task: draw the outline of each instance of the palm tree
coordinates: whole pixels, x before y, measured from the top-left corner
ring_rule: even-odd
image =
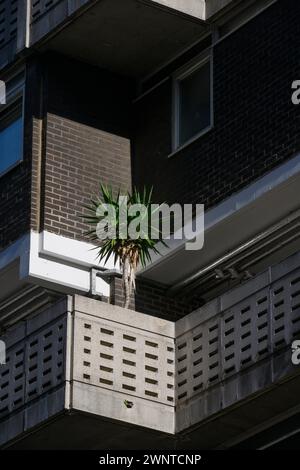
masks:
[[[141,193],[135,187],[131,195],[129,192],[126,197],[120,195],[120,191],[115,196],[112,189],[113,188],[100,184],[100,195],[94,199],[91,199],[90,204],[84,207],[88,210],[88,215],[83,216],[85,220],[93,228],[85,234],[97,245],[96,247],[100,261],[104,259],[105,264],[112,255],[115,264],[119,261],[122,276],[125,299],[124,302],[124,308],[128,308],[130,303],[131,294],[135,288],[135,276],[139,264],[146,267],[146,263],[151,260],[151,253],[159,253],[156,244],[160,241],[166,246],[165,242],[161,239],[159,230],[151,226],[152,215],[159,209],[158,205],[153,209],[152,202],[152,187],[149,191],[145,188]],[[139,236],[133,238],[128,233],[128,229],[134,220]],[[137,215],[134,211],[129,211],[137,204],[142,206],[145,209]]]

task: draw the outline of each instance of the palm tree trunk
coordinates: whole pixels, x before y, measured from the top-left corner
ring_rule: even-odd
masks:
[[[131,293],[130,271],[130,266],[129,257],[126,256],[124,260],[123,267],[123,282],[125,299],[124,302],[124,308],[129,308]]]

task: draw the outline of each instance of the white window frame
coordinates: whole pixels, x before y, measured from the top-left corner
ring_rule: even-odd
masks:
[[[24,133],[25,115],[24,117],[25,109],[25,70],[20,70],[13,76],[9,77],[9,79],[5,81],[6,83],[6,89],[7,93],[6,98],[6,105],[0,105],[0,123],[1,121],[1,115],[7,110],[13,106],[19,100],[21,100],[22,112],[22,128],[23,130],[21,138],[21,154],[19,159],[1,172],[0,173],[0,178],[14,168],[22,163],[24,158]],[[9,82],[13,79],[20,74],[20,79],[13,88],[9,89]]]
[[[191,62],[180,69],[173,75],[173,95],[172,100],[173,104],[172,133],[172,154],[182,149],[190,144],[209,131],[214,127],[213,90],[213,59],[212,48],[203,53]],[[194,72],[209,62],[210,64],[210,124],[185,142],[181,144],[179,139],[180,135],[180,82],[182,81]]]

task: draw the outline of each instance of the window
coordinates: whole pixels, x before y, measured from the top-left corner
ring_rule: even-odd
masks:
[[[174,123],[175,127],[174,132],[174,150],[182,146],[197,137],[212,126],[212,91],[211,68],[211,60],[208,58],[175,77],[174,95]]]
[[[0,105],[0,176],[12,168],[23,159],[23,79],[23,75],[22,75],[8,83],[7,90],[6,105]]]

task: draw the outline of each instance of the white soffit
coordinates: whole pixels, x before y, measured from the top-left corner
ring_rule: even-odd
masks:
[[[19,279],[15,280],[16,284],[27,282],[34,282],[51,289],[56,289],[68,293],[76,292],[83,293],[88,293],[91,288],[91,268],[97,268],[101,270],[114,269],[113,261],[109,259],[107,264],[99,263],[97,259],[97,251],[92,249],[94,246],[85,242],[71,239],[48,232],[37,233],[31,232],[14,243],[9,247],[1,252],[0,257],[0,265],[1,277],[3,284],[7,284],[9,281],[6,275],[9,266],[19,261]],[[95,294],[109,296],[110,291],[107,283],[99,277],[96,278]]]
[[[96,258],[97,254],[96,250],[93,250],[93,245],[80,241],[69,239],[52,233],[46,232],[39,233],[32,232],[30,242],[30,253],[28,270],[28,274],[29,279],[40,281],[45,284],[52,283],[52,288],[61,286],[63,291],[66,287],[71,291],[88,293],[91,288],[91,276],[90,269],[94,268],[107,269],[114,265],[109,261],[105,267],[103,263],[98,263]],[[109,285],[97,276],[95,294],[109,296]]]

